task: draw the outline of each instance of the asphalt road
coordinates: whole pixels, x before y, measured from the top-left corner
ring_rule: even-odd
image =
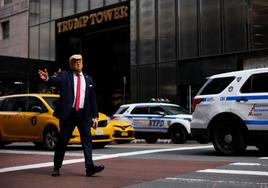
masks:
[[[67,188],[72,187],[84,187],[113,188],[117,187],[140,188],[167,188],[171,187],[182,188],[216,188],[226,187],[230,188],[245,187],[253,187],[268,188],[268,157],[261,153],[254,147],[249,147],[243,155],[229,157],[221,156],[216,153],[211,145],[202,145],[192,141],[178,145],[169,143],[169,141],[164,140],[156,144],[148,144],[141,142],[120,145],[116,144],[109,145],[102,149],[93,149],[93,156],[96,164],[104,164],[106,168],[104,171],[92,177],[86,177],[84,167],[83,154],[80,146],[69,146],[66,154],[63,168],[61,170],[61,177],[50,177],[53,163],[53,152],[47,151],[39,150],[29,143],[14,143],[0,150],[0,185],[5,188],[22,187],[32,188],[31,187],[47,188],[51,187],[55,188],[60,187]]]

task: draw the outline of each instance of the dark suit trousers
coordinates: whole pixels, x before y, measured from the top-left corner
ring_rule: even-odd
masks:
[[[90,130],[90,122],[88,122],[84,116],[85,113],[81,110],[80,109],[77,113],[73,108],[71,115],[65,120],[60,120],[60,133],[58,141],[56,144],[55,148],[54,161],[54,168],[58,168],[57,169],[61,168],[65,153],[66,149],[66,147],[72,135],[73,130],[74,130],[77,125],[77,127],[79,131],[83,150],[85,159],[85,167],[87,168],[91,168],[94,164],[92,158],[92,140]]]

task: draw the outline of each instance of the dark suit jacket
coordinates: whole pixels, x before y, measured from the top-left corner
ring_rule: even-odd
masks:
[[[61,71],[55,76],[50,76],[48,82],[49,83],[56,86],[59,89],[60,93],[60,97],[56,105],[53,115],[61,120],[66,120],[69,116],[71,112],[73,103],[74,101],[74,81],[73,72],[71,71]],[[98,112],[96,98],[95,91],[93,83],[92,78],[84,73],[83,74],[85,78],[86,86],[85,100],[84,107],[85,116],[88,121],[91,121],[92,118],[97,118],[98,116]]]

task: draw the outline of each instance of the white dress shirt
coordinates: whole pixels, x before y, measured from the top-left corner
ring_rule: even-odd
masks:
[[[86,86],[85,78],[83,74],[81,72],[80,75],[80,79],[81,83],[80,88],[80,103],[79,108],[83,109],[84,107],[85,96]],[[73,108],[75,108],[75,103],[77,91],[77,77],[75,73],[73,74],[74,80],[74,97]]]

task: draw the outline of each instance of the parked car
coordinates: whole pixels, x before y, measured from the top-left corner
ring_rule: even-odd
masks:
[[[113,127],[114,128],[114,132],[113,137],[115,142],[119,144],[129,143],[133,140],[135,139],[135,132],[133,127],[130,123],[124,122],[126,121],[111,120],[110,123]]]
[[[0,146],[13,142],[33,142],[36,146],[43,147],[50,150],[54,149],[55,143],[56,143],[59,131],[59,120],[53,116],[54,103],[58,99],[59,95],[49,94],[22,94],[18,95],[14,95],[4,96],[0,97]],[[96,147],[102,147],[109,143],[113,141],[113,136],[114,130],[112,125],[107,123],[107,116],[99,112],[99,127],[95,130],[91,129],[93,145],[96,145]],[[73,132],[72,137],[69,142],[69,144],[81,144],[79,133],[77,127]]]
[[[268,151],[268,72],[268,68],[261,68],[225,73],[211,76],[197,94],[193,101],[193,118],[191,124],[191,129],[192,137],[201,143],[212,142],[216,151],[224,155],[235,155],[244,151],[248,145],[254,145],[262,151]]]
[[[146,142],[151,143],[155,143],[160,138],[170,138],[173,143],[184,143],[190,134],[190,126],[191,116],[188,111],[187,111],[178,105],[168,103],[158,102],[150,102],[148,103],[138,103],[122,105],[118,109],[113,116],[113,119],[118,120],[125,121],[132,124],[134,128],[136,138],[145,139]]]

